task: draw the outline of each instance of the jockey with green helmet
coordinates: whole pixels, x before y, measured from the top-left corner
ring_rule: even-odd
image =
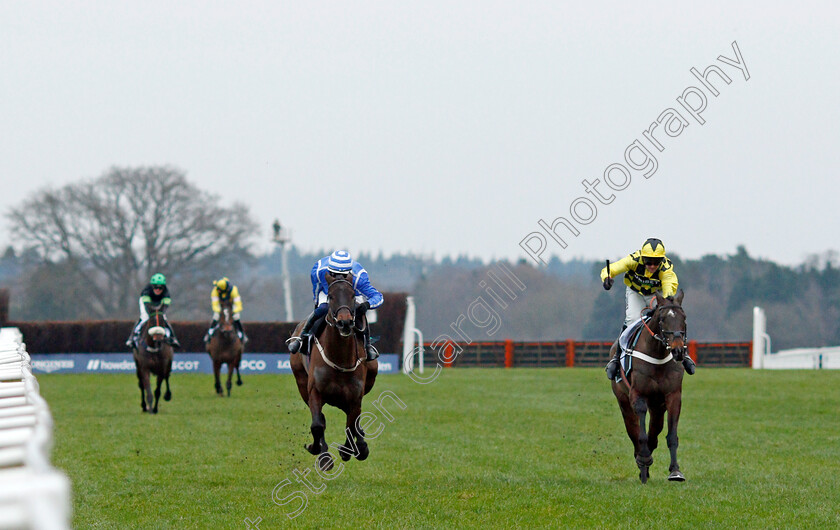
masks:
[[[213,282],[214,287],[211,292],[211,307],[213,312],[212,321],[209,329],[204,338],[205,343],[210,341],[219,323],[222,302],[231,302],[231,306],[233,325],[236,330],[240,340],[245,343],[249,340],[244,332],[240,318],[243,305],[238,289],[226,276]]]
[[[171,303],[170,293],[166,285],[166,279],[164,275],[160,273],[156,273],[151,278],[149,284],[142,290],[139,300],[140,318],[126,343],[131,349],[135,347],[141,330],[146,321],[148,321],[150,312],[157,311],[164,313]],[[167,340],[172,346],[180,348],[181,346],[168,322],[164,315],[164,324],[168,331]]]
[[[609,290],[614,282],[613,277],[624,274],[625,292],[625,318],[622,332],[629,326],[640,319],[642,312],[649,308],[656,291],[661,291],[663,297],[672,297],[677,293],[678,279],[671,261],[666,257],[664,244],[659,239],[649,238],[644,243],[641,249],[610,265],[602,269],[600,276],[605,289]],[[605,367],[609,379],[615,379],[618,373],[621,348],[617,348],[616,354]],[[695,371],[695,364],[687,354],[683,361],[686,372],[692,375]]]

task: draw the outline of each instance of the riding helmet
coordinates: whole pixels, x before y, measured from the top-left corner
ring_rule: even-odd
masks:
[[[654,238],[649,238],[644,243],[641,249],[641,257],[661,258],[665,258],[665,247],[661,240]]]

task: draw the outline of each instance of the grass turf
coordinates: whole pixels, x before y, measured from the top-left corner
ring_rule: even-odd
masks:
[[[678,457],[687,483],[666,482],[669,459],[663,432],[647,486],[641,485],[617,405],[601,369],[449,369],[430,385],[418,385],[402,375],[380,376],[364,407],[375,414],[383,429],[370,443],[371,455],[365,462],[351,461],[330,472],[339,475],[326,481],[315,472],[315,458],[301,448],[308,441],[310,417],[289,376],[250,375],[228,400],[214,396],[210,375],[176,374],[172,377],[173,401],[162,402],[158,416],[142,414],[135,376],[110,374],[40,375],[41,392],[50,404],[55,421],[53,464],[67,472],[73,483],[75,528],[248,528],[246,517],[263,529],[283,527],[522,527],[817,528],[840,527],[840,474],[836,473],[840,452],[840,371],[761,371],[702,368],[685,382]],[[330,406],[325,411],[331,448],[343,439],[344,414]],[[277,501],[302,491],[309,503],[294,520],[285,515],[301,505],[296,499],[283,506],[273,502],[272,491],[285,480],[291,483],[277,490]],[[371,402],[388,389],[406,405],[404,410],[388,398],[381,402],[394,421]],[[295,474],[305,474],[317,494],[297,482]]]

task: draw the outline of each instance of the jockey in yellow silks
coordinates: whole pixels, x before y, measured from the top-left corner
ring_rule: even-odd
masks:
[[[245,343],[248,339],[244,332],[240,318],[243,307],[241,298],[238,289],[227,277],[225,277],[213,282],[214,286],[211,292],[211,305],[213,313],[212,321],[209,329],[204,338],[205,343],[210,341],[219,323],[220,314],[222,309],[221,304],[223,302],[231,301],[232,305],[232,314],[233,324],[241,341]]]
[[[625,317],[622,332],[629,326],[640,319],[643,311],[650,307],[651,301],[655,296],[655,292],[660,291],[663,297],[671,297],[677,293],[679,282],[672,262],[666,257],[664,245],[660,239],[649,238],[644,243],[641,249],[610,265],[602,269],[600,276],[606,291],[612,287],[616,275],[624,274],[625,292]],[[606,372],[611,381],[616,377],[619,367],[620,348],[617,348],[616,355],[607,363]],[[683,362],[687,373],[694,374],[695,365],[688,355]]]

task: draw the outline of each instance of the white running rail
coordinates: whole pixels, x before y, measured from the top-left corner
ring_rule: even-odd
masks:
[[[770,338],[766,331],[766,316],[764,310],[759,307],[754,307],[753,314],[753,337],[752,368],[757,369],[840,369],[840,347],[803,348],[784,350],[773,353]]]
[[[71,511],[70,483],[67,477],[50,465],[49,456],[52,446],[53,422],[47,404],[39,392],[38,382],[32,374],[30,360],[20,333],[16,328],[1,328],[0,333],[0,529],[56,530],[69,528]]]

